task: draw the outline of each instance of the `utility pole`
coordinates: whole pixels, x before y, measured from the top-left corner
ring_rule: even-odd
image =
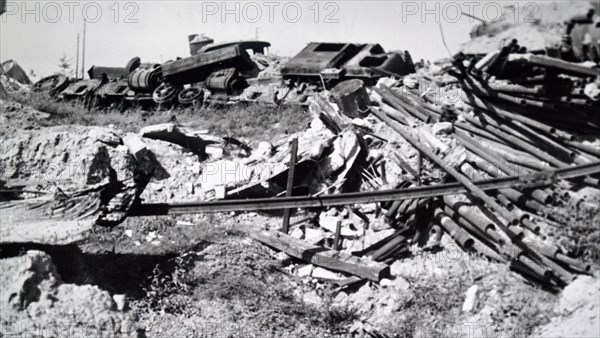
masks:
[[[83,79],[85,76],[85,57],[86,49],[85,51],[86,45],[86,21],[84,18],[83,25],[83,32],[82,51],[82,60],[81,75]]]
[[[75,78],[78,78],[79,70],[79,58],[80,50],[79,52],[80,39],[80,35],[78,32],[77,36],[76,53],[76,61],[75,74]]]

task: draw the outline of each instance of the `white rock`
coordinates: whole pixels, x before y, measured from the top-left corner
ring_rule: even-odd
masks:
[[[405,291],[410,289],[411,285],[407,280],[403,278],[398,276],[393,281],[393,287],[398,291]]]
[[[467,290],[466,295],[466,297],[462,307],[462,311],[465,312],[470,312],[473,308],[476,300],[476,296],[478,288],[478,286],[477,285],[473,285]]]
[[[337,307],[344,308],[348,306],[349,300],[349,296],[344,292],[339,292],[333,300],[331,305],[335,307]]]
[[[299,228],[295,228],[290,234],[291,236],[295,238],[300,239],[302,238],[304,234],[303,231]]]
[[[585,86],[584,90],[584,94],[593,100],[596,100],[600,99],[600,89],[597,83],[590,83]]]
[[[336,208],[332,208],[328,210],[325,213],[326,216],[336,216],[338,214],[338,210]]]
[[[291,264],[287,266],[282,269],[287,273],[291,275],[293,275],[297,273],[297,271],[296,267],[292,264]]]
[[[336,233],[337,223],[338,221],[342,221],[340,232],[340,235],[344,237],[353,237],[351,238],[361,237],[364,233],[364,227],[360,224],[354,224],[349,220],[342,220],[338,217],[334,216],[329,216],[321,214],[319,218],[319,225],[323,228],[327,230],[332,233]]]
[[[305,241],[306,241],[312,244],[316,244],[322,241],[325,237],[325,233],[320,229],[306,228],[305,233]]]
[[[223,147],[219,146],[206,146],[205,151],[206,154],[213,160],[220,159],[224,157],[224,151]]]
[[[330,216],[323,214],[321,214],[319,218],[319,226],[331,232],[335,233],[338,221],[342,221],[338,217],[334,216]]]
[[[194,223],[186,221],[181,220],[177,220],[176,225],[181,226],[193,226],[194,224]]]
[[[213,191],[216,199],[224,199],[226,196],[226,187],[222,185],[220,186],[215,186]]]
[[[154,231],[152,231],[148,233],[145,239],[147,243],[148,242],[152,242],[157,236],[156,232]]]
[[[366,214],[374,213],[377,209],[377,205],[374,203],[367,203],[361,205],[361,211]]]
[[[311,264],[307,264],[309,265],[299,266],[297,268],[297,273],[296,273],[298,277],[306,277],[311,276],[311,275],[313,271],[313,265]]]
[[[274,258],[279,261],[283,261],[288,259],[291,257],[284,252],[278,252],[274,254]]]
[[[124,311],[127,305],[126,295],[122,294],[116,294],[112,296],[114,303],[115,301],[116,309],[119,311]]]
[[[130,239],[133,235],[133,231],[130,229],[126,229],[128,230],[124,230],[126,231],[124,232],[126,236],[128,236]]]
[[[257,148],[253,151],[253,157],[258,158],[267,157],[271,155],[273,148],[273,147],[269,142],[263,141],[258,144]]]
[[[336,272],[320,267],[315,267],[312,272],[312,277],[321,279],[330,280],[339,280],[344,279],[344,276]]]
[[[358,118],[354,118],[351,123],[357,126],[365,128],[369,130],[374,130],[374,126],[371,123],[364,119]]]
[[[385,278],[384,278],[380,280],[380,286],[384,287],[388,287],[393,286],[393,281],[389,279]]]
[[[312,305],[316,307],[320,307],[323,305],[323,301],[321,299],[317,294],[315,290],[307,293],[306,292],[303,296],[303,301],[305,304]]]

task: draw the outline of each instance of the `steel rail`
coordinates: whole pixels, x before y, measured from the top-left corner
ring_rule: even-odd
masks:
[[[453,194],[458,194],[468,192],[460,183],[448,183],[432,186],[426,186],[365,192],[358,192],[319,196],[300,196],[269,198],[241,199],[208,201],[181,203],[170,203],[142,204],[130,211],[130,216],[149,216],[183,214],[191,214],[213,212],[276,210],[288,208],[303,208],[333,206],[353,204],[374,203],[407,199],[435,197]],[[478,188],[485,191],[506,188],[532,188],[552,184],[555,180],[566,179],[590,175],[600,172],[600,161],[592,163],[536,173],[532,175],[503,177],[485,180],[478,180],[473,182]]]

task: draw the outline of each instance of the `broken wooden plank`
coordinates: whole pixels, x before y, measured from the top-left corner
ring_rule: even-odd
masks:
[[[375,262],[367,258],[356,257],[348,254],[327,249],[319,246],[315,246],[286,234],[270,231],[249,232],[250,237],[262,243],[281,251],[293,257],[298,258],[315,265],[324,267],[329,269],[348,273],[374,281],[378,281],[385,276],[389,275],[390,269],[388,265],[381,263]]]

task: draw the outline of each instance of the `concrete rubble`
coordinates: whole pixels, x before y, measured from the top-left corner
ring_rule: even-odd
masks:
[[[0,272],[0,280],[3,287],[2,296],[0,300],[1,318],[4,334],[11,335],[14,328],[14,333],[20,335],[25,333],[37,336],[56,336],[65,334],[66,330],[72,335],[81,336],[91,335],[98,336],[136,336],[135,322],[131,316],[122,312],[122,298],[118,295],[111,296],[108,292],[91,285],[79,285],[63,283],[50,256],[44,252],[31,250],[20,256],[0,259],[3,268]],[[60,323],[60,318],[70,318],[68,323]]]
[[[535,26],[515,26],[496,36],[502,45],[478,37],[493,35],[497,27],[491,24],[473,32],[475,38],[452,58],[433,64],[413,64],[408,52],[386,52],[377,44],[310,44],[286,65],[259,52],[271,45],[262,41],[239,42],[257,52],[251,56],[235,52],[234,44],[212,44],[212,40],[190,37],[191,57],[156,65],[133,59],[125,68],[91,68],[91,79],[44,78],[31,88],[67,100],[74,86],[86,86],[91,93],[108,83],[125,83],[136,92],[129,101],[153,100],[159,106],[241,102],[303,105],[311,119],[306,128],[258,143],[171,123],[141,126],[139,132],[125,133],[113,127],[83,128],[72,131],[54,126],[43,134],[31,132],[1,143],[2,186],[0,244],[31,243],[58,247],[82,241],[94,230],[120,225],[126,218],[208,212],[261,213],[279,221],[283,210],[284,227],[238,222],[235,229],[280,253],[273,255],[282,266],[281,270],[305,284],[325,282],[340,289],[331,306],[352,309],[358,318],[349,333],[374,332],[416,294],[410,280],[423,275],[439,277],[447,273],[434,262],[418,264],[405,258],[455,250],[469,274],[465,257],[475,256],[520,276],[518,280],[563,293],[554,321],[540,329],[543,334],[561,336],[578,332],[572,315],[591,318],[581,332],[590,332],[598,326],[597,304],[583,308],[584,298],[599,297],[592,264],[554,238],[551,229],[562,221],[553,208],[571,203],[582,209],[595,209],[600,198],[600,78],[599,55],[565,38],[559,50],[546,50],[551,35],[541,34],[537,41],[504,39],[512,33],[534,37]],[[12,271],[1,276],[5,288],[0,305],[13,316],[41,318],[73,301],[83,318],[112,323],[102,329],[118,333],[129,303],[125,294],[110,294],[93,286],[63,284],[49,256],[39,251],[21,256],[27,264],[14,266],[15,257],[3,259]],[[347,62],[330,67],[314,66],[309,75],[328,79],[321,84],[301,83],[299,71],[321,45],[327,45],[330,59],[345,54]],[[492,306],[479,304],[488,290],[474,282],[462,296],[461,314],[490,320]],[[356,59],[364,48],[374,48],[371,57],[381,59],[381,67],[361,67]],[[199,57],[218,51],[237,66],[224,69]],[[303,302],[320,309],[325,304],[318,290],[299,295]],[[160,246],[163,239],[159,231],[151,230],[135,244]],[[86,310],[87,299],[72,294],[74,289],[93,300],[93,308]],[[390,58],[400,61],[399,69],[386,67]],[[199,73],[206,88],[194,87]],[[572,19],[566,26],[588,23]],[[162,79],[151,80],[160,67]],[[134,238],[133,230],[127,229],[124,237]],[[49,161],[55,171],[46,172]]]

